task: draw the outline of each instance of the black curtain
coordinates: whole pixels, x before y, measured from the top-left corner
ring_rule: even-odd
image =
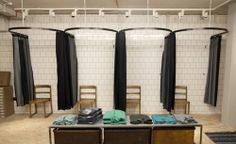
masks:
[[[75,43],[74,36],[71,35],[61,31],[57,31],[59,32],[56,32],[56,49],[57,63],[58,83],[57,89],[58,95],[58,110],[64,110],[74,108],[72,107],[76,104],[77,98],[78,80],[77,69],[77,65],[76,48]]]
[[[116,34],[115,54],[115,60],[114,85],[114,103],[115,109],[126,111],[126,89],[127,85],[126,80],[127,82],[126,71],[126,43],[125,32],[121,31],[117,33]]]
[[[210,40],[209,58],[208,73],[207,77],[205,93],[204,102],[211,105],[216,106],[217,100],[218,84],[219,70],[220,62],[221,44],[222,36],[220,35],[215,35],[217,36],[212,36]]]
[[[33,100],[35,99],[34,88],[34,83],[32,67],[31,62],[30,52],[29,45],[28,36],[20,34],[12,34],[13,46],[13,57],[14,77],[14,84],[15,94],[18,106],[23,106],[29,103],[29,101]]]
[[[162,56],[161,75],[160,94],[160,100],[163,104],[163,108],[170,112],[171,112],[172,109],[174,109],[175,97],[175,88],[176,70],[176,38],[175,33],[172,33],[165,37],[165,43],[164,50]]]

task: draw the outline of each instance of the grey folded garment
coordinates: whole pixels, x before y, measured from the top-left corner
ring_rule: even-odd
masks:
[[[192,116],[184,114],[176,114],[174,115],[176,120],[176,121],[182,124],[194,124],[198,123]]]
[[[101,112],[100,114],[95,117],[88,119],[78,119],[78,124],[93,124],[97,122],[102,119],[103,116]]]
[[[54,120],[53,125],[74,125],[78,123],[78,116],[76,115],[71,115],[73,114],[69,115],[64,115],[59,117]]]
[[[153,123],[151,118],[149,116],[140,114],[135,114],[137,115],[130,115],[130,123],[133,124],[152,124]]]

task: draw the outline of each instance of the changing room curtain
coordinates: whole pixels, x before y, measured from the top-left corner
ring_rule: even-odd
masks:
[[[13,44],[13,57],[14,77],[14,84],[15,94],[18,106],[23,106],[29,103],[29,101],[33,100],[35,99],[34,88],[34,83],[32,67],[31,62],[30,52],[29,45],[28,36],[19,34],[12,34]]]
[[[58,84],[57,88],[58,96],[58,110],[64,110],[73,108],[77,100],[77,88],[78,82],[77,67],[77,63],[76,48],[75,43],[74,36],[71,35],[64,32],[60,31],[56,32],[56,48],[57,66]]]
[[[116,34],[115,54],[115,63],[114,82],[114,103],[115,109],[126,111],[126,89],[127,85],[126,80],[127,82],[126,71],[126,43],[125,32],[121,31]]]
[[[204,102],[211,105],[216,106],[217,100],[218,84],[219,70],[220,62],[221,44],[222,36],[220,35],[216,35],[218,36],[212,36],[210,42],[209,58],[208,73],[207,77],[205,93]]]
[[[172,109],[174,109],[175,97],[175,90],[176,64],[176,38],[175,33],[172,33],[165,37],[165,43],[164,50],[162,56],[161,75],[160,94],[160,100],[163,104],[163,108],[170,112],[171,112]]]

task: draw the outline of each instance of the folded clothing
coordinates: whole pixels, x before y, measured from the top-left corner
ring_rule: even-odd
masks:
[[[114,110],[106,112],[104,116],[103,117],[103,123],[106,124],[126,124],[126,116],[124,111],[118,110]]]
[[[176,118],[175,120],[174,116],[166,114],[155,114],[157,115],[153,115],[151,116],[154,123],[155,124],[176,124]]]
[[[85,108],[87,109],[82,109],[79,114],[78,119],[78,124],[93,124],[100,120],[102,117],[102,110],[99,108]]]
[[[71,115],[73,114],[69,115],[64,115],[59,117],[54,120],[53,125],[74,125],[78,123],[78,116],[76,115]]]
[[[78,120],[78,124],[93,124],[97,122],[102,119],[103,115],[101,114],[97,115],[96,117],[88,119],[80,119]]]
[[[135,114],[137,115],[130,115],[130,123],[133,124],[152,124],[153,123],[149,116],[140,114]]]
[[[198,123],[192,116],[184,114],[176,114],[177,115],[174,115],[176,120],[178,120],[176,121],[182,124],[194,124]]]
[[[83,116],[79,115],[78,118],[79,122],[81,120],[82,121],[87,120],[91,120],[97,117],[97,116],[102,115],[102,111],[97,111],[97,112],[90,116]]]
[[[100,108],[96,108],[93,107],[89,108],[85,108],[80,110],[79,116],[92,116],[98,112],[100,112],[98,111],[102,112],[102,109]]]

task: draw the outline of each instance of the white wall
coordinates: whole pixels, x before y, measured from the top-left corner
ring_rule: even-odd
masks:
[[[9,23],[8,19],[5,17],[1,15],[0,16],[0,31],[4,31],[8,29]]]
[[[235,77],[236,71],[236,56],[235,58],[236,50],[236,6],[236,2],[235,2],[230,5],[228,13],[228,28],[230,32],[228,36],[227,42],[226,57],[225,61],[226,61],[225,69],[224,86],[224,95],[222,107],[222,122],[227,125],[236,127],[236,110],[235,112],[236,106],[235,104],[236,100],[236,95],[235,97],[236,89],[236,75]]]
[[[128,84],[142,85],[142,112],[147,114],[158,113],[163,113],[167,111],[162,109],[162,104],[159,103],[161,57],[163,49],[163,38],[167,33],[160,31],[141,30],[143,31],[135,31],[127,32],[127,38]],[[211,31],[192,31],[178,34],[177,41],[177,84],[187,85],[189,93],[188,97],[191,103],[191,113],[201,113],[205,114],[214,113],[220,113],[221,109],[222,89],[222,78],[224,70],[224,64],[225,50],[224,43],[222,48],[220,78],[218,103],[216,108],[207,105],[203,103],[205,84],[208,62],[209,41],[210,35],[217,32]],[[78,30],[71,33],[81,36],[76,37],[77,53],[79,64],[79,84],[95,84],[98,88],[98,106],[103,108],[105,112],[113,107],[113,85],[114,63],[114,34],[109,32],[95,31],[81,31],[78,35]],[[58,16],[54,17],[44,16],[30,16],[26,18],[25,26],[43,27],[49,27],[61,29],[77,26],[92,26],[113,28],[117,30],[130,27],[150,26],[163,27],[169,28],[173,30],[182,28],[193,27],[201,27],[208,26],[208,20],[203,20],[198,16],[186,16],[180,21],[177,16],[161,16],[157,18],[150,17],[148,25],[146,16],[134,16],[127,18],[121,16],[112,15],[103,17],[95,16],[88,16],[86,25],[82,15],[75,18],[68,16]],[[57,79],[55,49],[55,35],[53,32],[41,31],[30,31],[24,30],[24,32],[30,36],[30,46],[34,76],[35,78],[35,84],[48,84],[52,85],[53,91],[53,102],[54,110],[57,110],[57,96],[56,91]],[[11,38],[9,34],[0,34],[0,70],[8,70],[12,71],[12,49]],[[226,27],[227,20],[227,16],[213,16],[212,26],[222,27]],[[21,26],[21,22],[16,20],[10,20],[10,26]],[[27,107],[20,108],[16,107],[16,112],[27,112]]]

